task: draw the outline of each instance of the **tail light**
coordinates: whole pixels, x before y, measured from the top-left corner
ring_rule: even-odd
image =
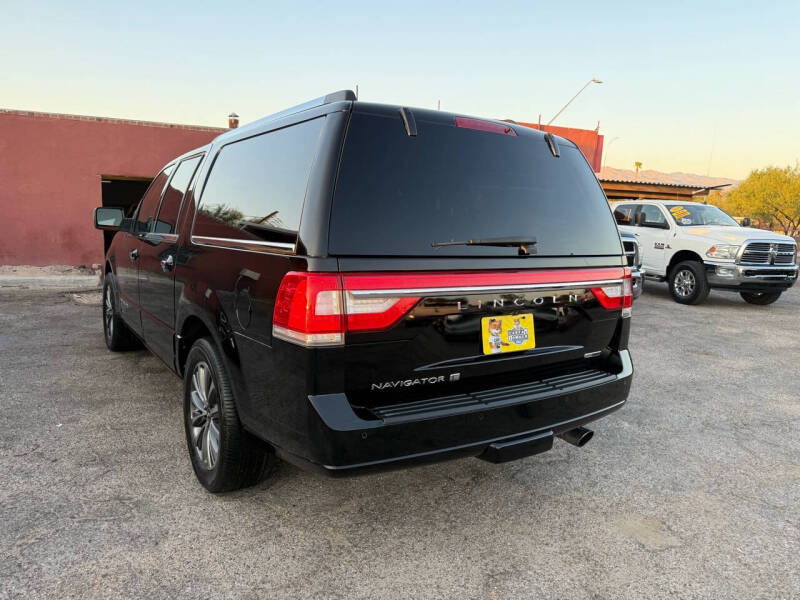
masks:
[[[277,296],[273,316],[273,336],[304,346],[322,346],[343,344],[345,332],[362,332],[388,329],[403,317],[419,300],[420,296],[397,295],[387,291],[397,286],[392,276],[351,275],[324,273],[288,272],[282,281]]]
[[[621,282],[617,282],[597,287],[592,287],[591,291],[603,308],[610,310],[622,309],[624,316],[630,316],[633,300],[633,293],[631,269],[626,267]]]
[[[284,276],[279,288],[273,314],[273,335],[282,339],[306,346],[334,345],[343,343],[343,317],[340,278],[338,274],[290,272]]]
[[[273,314],[273,336],[304,346],[327,346],[344,344],[345,333],[387,330],[398,322],[428,293],[446,293],[449,289],[479,291],[482,287],[491,290],[513,290],[516,286],[527,285],[549,287],[553,285],[562,287],[567,284],[583,285],[593,281],[615,281],[590,289],[605,309],[623,309],[623,316],[629,316],[632,300],[631,269],[617,268],[593,269],[500,271],[420,272],[390,273],[330,273],[290,272],[285,275],[279,287]]]

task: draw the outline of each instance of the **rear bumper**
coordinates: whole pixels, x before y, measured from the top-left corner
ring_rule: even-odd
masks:
[[[642,294],[644,287],[644,278],[645,270],[641,268],[632,267],[632,284],[633,294],[634,298],[638,298]]]
[[[777,265],[743,265],[728,263],[705,262],[708,283],[714,288],[731,289],[745,291],[775,291],[789,289],[797,280],[799,267],[795,264]]]
[[[535,385],[509,393],[496,390],[475,395],[473,402],[455,401],[450,398],[427,403],[415,412],[411,409],[388,411],[381,419],[362,419],[354,412],[344,394],[329,394],[309,397],[310,454],[302,457],[276,449],[285,460],[335,476],[340,476],[427,463],[468,456],[481,456],[496,463],[545,451],[551,447],[554,436],[602,417],[619,408],[626,402],[634,369],[627,349],[615,356],[619,366],[619,373],[578,379],[560,378],[546,387]]]

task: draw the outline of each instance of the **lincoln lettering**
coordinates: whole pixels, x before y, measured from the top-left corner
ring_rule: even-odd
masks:
[[[458,311],[464,311],[474,309],[481,309],[486,305],[490,305],[494,308],[536,306],[542,306],[549,298],[553,304],[576,303],[582,301],[582,295],[572,293],[565,296],[541,296],[529,299],[519,297],[511,299],[501,298],[496,298],[486,302],[480,299],[468,304],[458,301]]]

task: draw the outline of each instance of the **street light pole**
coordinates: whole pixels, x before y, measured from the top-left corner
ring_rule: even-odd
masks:
[[[546,125],[548,126],[569,106],[587,87],[593,83],[601,84],[602,81],[594,77],[593,77],[564,105]]]

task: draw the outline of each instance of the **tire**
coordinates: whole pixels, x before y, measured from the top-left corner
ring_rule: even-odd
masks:
[[[213,493],[232,491],[256,484],[277,465],[277,457],[268,446],[245,431],[240,423],[231,385],[220,354],[212,340],[208,338],[201,338],[194,343],[188,355],[184,375],[184,421],[187,445],[193,469],[199,482],[209,491]]]
[[[778,292],[740,292],[740,296],[748,303],[756,305],[768,305],[773,303],[779,299],[782,294],[782,290]]]
[[[109,350],[117,352],[133,349],[139,346],[138,340],[125,324],[119,315],[118,306],[118,300],[113,272],[110,272],[105,274],[102,297],[102,317],[105,342]]]
[[[682,304],[693,305],[702,303],[707,297],[710,291],[703,265],[699,262],[695,261],[684,261],[677,264],[671,269],[668,280],[670,294],[675,301]]]

